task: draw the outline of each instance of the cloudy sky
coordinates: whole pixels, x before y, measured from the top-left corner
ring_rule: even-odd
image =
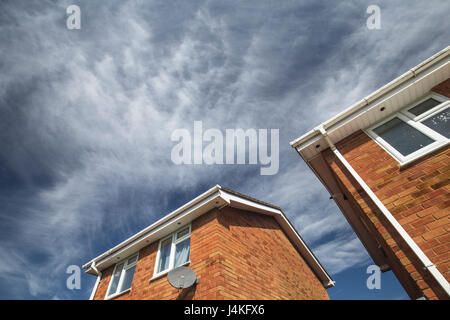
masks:
[[[382,290],[375,293],[365,289],[366,269],[372,262],[323,186],[288,143],[448,45],[450,41],[450,1],[405,1],[248,1],[166,1],[44,1],[6,0],[0,2],[0,299],[88,299],[96,277],[83,274],[80,291],[66,288],[66,268],[70,265],[80,266],[216,184],[221,185],[280,206],[337,282],[337,287],[329,290],[331,298],[340,299],[361,297],[402,299],[407,297],[390,272],[383,275]],[[171,159],[171,134],[175,129],[184,128],[192,132],[196,120],[203,122],[204,129],[279,129],[279,171],[276,175],[260,176],[260,165],[175,165]],[[66,8],[73,3],[81,8],[81,30],[68,30]],[[366,25],[368,5],[381,7],[381,30],[369,30]]]

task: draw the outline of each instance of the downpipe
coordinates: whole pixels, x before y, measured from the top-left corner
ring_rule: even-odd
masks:
[[[329,137],[327,132],[324,127],[321,125],[313,130],[320,132],[332,151],[339,160],[363,189],[390,224],[402,238],[420,262],[425,270],[427,270],[442,289],[446,293],[448,298],[450,297],[450,285],[434,264],[430,260],[393,216],[380,200],[339,151]]]

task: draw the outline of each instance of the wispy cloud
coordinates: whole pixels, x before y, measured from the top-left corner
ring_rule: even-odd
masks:
[[[65,270],[68,264],[82,264],[217,183],[281,206],[330,272],[336,273],[367,260],[367,255],[321,184],[287,143],[444,47],[449,39],[448,4],[440,1],[381,2],[382,30],[367,31],[365,10],[370,2],[353,1],[330,5],[313,1],[255,1],[236,3],[213,1],[168,2],[164,1],[78,1],[82,14],[82,30],[66,30],[65,10],[71,1],[2,1],[0,5],[0,75],[0,288],[0,296],[7,298],[60,298],[87,297],[92,279],[85,279],[81,295],[65,289]],[[170,159],[172,131],[177,128],[192,128],[193,120],[202,120],[207,128],[280,128],[280,170],[278,175],[263,177],[256,166],[175,166]]]

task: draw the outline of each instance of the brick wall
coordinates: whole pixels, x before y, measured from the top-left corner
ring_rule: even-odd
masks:
[[[149,279],[153,276],[158,241],[140,250],[131,290],[115,299],[288,299],[329,299],[326,290],[290,242],[273,217],[262,215],[226,207],[220,210],[215,209],[192,221],[190,266],[197,274],[200,281],[196,287],[183,291],[172,288],[164,276],[149,283]],[[103,275],[98,287],[95,299],[104,299],[114,266],[103,271]]]
[[[223,283],[227,285],[227,289],[223,291],[223,297],[231,299],[328,299],[328,294],[318,279],[285,235],[274,218],[256,213],[244,212],[237,212],[233,208],[225,207],[219,216],[220,229],[219,236],[222,277]]]
[[[399,163],[361,130],[335,144],[346,159],[423,251],[436,266],[448,281],[450,281],[450,152],[448,147],[437,151],[419,160],[408,167],[400,169]],[[323,152],[324,157],[340,181],[344,185],[353,201],[358,204],[363,220],[367,223],[371,224],[378,233],[378,238],[385,242],[385,246],[396,258],[400,268],[396,271],[405,273],[401,277],[409,277],[426,296],[433,299],[447,297],[440,290],[432,278],[420,268],[412,253],[401,239],[384,219],[382,215],[345,169],[339,163],[332,152],[328,149]],[[432,89],[436,92],[450,97],[450,78]]]
[[[431,89],[435,92],[441,94],[450,98],[450,78],[448,78],[448,79],[438,85]]]

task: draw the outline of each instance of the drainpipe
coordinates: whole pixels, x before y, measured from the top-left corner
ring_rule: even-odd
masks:
[[[418,246],[415,242],[398,222],[370,188],[338,150],[329,137],[327,132],[324,127],[321,125],[314,129],[314,130],[320,133],[336,156],[371,199],[391,225],[402,238],[421,263],[424,269],[428,271],[445,293],[450,297],[450,285],[444,277],[435,266]]]
[[[96,272],[97,276],[97,277],[93,290],[89,299],[89,300],[93,300],[97,290],[102,274],[97,268],[95,264],[95,261],[93,261],[90,267]]]

